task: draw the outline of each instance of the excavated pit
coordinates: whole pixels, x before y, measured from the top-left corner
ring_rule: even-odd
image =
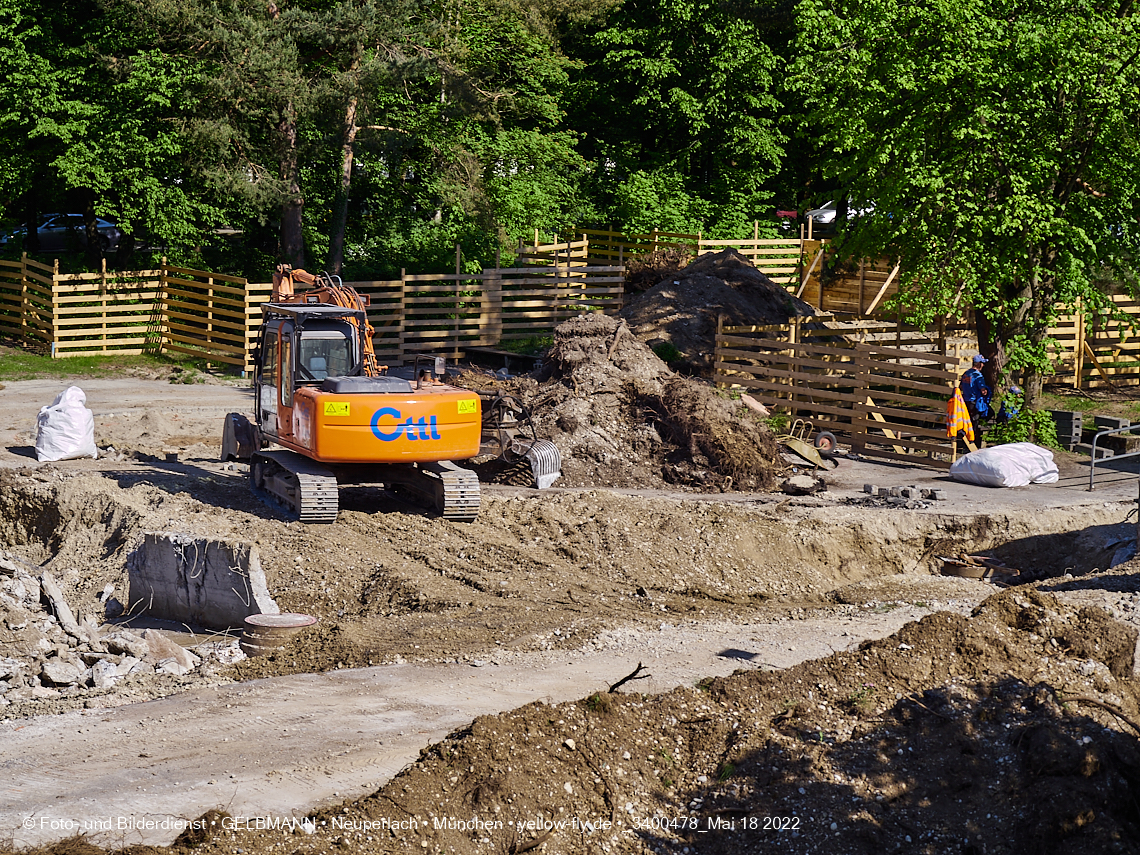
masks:
[[[335,525],[307,527],[283,521],[249,500],[244,475],[223,470],[201,478],[136,463],[108,473],[49,467],[0,473],[0,550],[32,577],[47,569],[55,576],[78,619],[106,620],[115,613],[105,591],[125,596],[128,557],[148,530],[252,544],[261,556],[270,593],[283,611],[315,615],[321,624],[290,654],[213,669],[210,679],[242,679],[417,659],[455,662],[501,648],[521,651],[577,646],[616,626],[654,626],[662,620],[743,621],[775,613],[875,602],[939,602],[976,596],[981,582],[939,577],[940,556],[988,551],[1025,572],[1025,582],[1106,568],[1131,528],[1118,522],[1123,512],[1114,504],[959,515],[842,505],[815,497],[738,503],[671,497],[639,497],[603,491],[553,491],[542,494],[488,495],[477,522],[451,524],[383,498],[376,508],[344,511]],[[27,637],[18,648],[35,653],[46,612],[30,621],[17,602],[30,586],[0,571],[0,606]],[[79,684],[69,698],[48,699],[76,704],[102,692]],[[51,644],[67,644],[57,625],[46,632]],[[137,693],[170,691],[141,681]]]

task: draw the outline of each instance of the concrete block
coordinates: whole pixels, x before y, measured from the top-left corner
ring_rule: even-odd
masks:
[[[1081,443],[1073,446],[1073,451],[1084,455],[1091,456],[1092,452],[1092,447],[1091,443]],[[1113,450],[1105,448],[1098,444],[1096,451],[1096,458],[1101,459],[1113,456]]]
[[[117,666],[113,661],[103,659],[91,666],[91,678],[94,686],[100,689],[111,688],[120,678],[117,672]]]
[[[945,491],[941,489],[933,489],[929,491],[929,498],[933,500],[940,501],[946,500],[947,495]]]
[[[870,484],[864,484],[863,488],[863,492],[872,496],[874,496],[878,494],[879,489],[876,485]]]
[[[85,682],[89,672],[78,663],[56,659],[52,659],[43,664],[42,671],[42,677],[44,681],[55,685],[74,685],[81,682]]]
[[[269,594],[256,547],[252,544],[212,540],[181,534],[148,532],[128,561],[130,611],[219,630],[242,628],[245,617],[256,614],[277,614],[281,611]]]
[[[888,495],[893,498],[902,498],[902,487],[890,487]]]

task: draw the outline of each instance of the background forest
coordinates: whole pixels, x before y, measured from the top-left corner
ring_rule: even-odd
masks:
[[[359,279],[450,269],[459,243],[465,268],[475,271],[524,238],[584,226],[613,225],[628,233],[662,229],[726,238],[778,233],[777,209],[808,209],[836,200],[836,265],[854,257],[900,260],[904,295],[894,304],[920,323],[972,306],[993,370],[1024,370],[1034,397],[1045,362],[1045,331],[1057,312],[1078,303],[1111,311],[1110,291],[1134,288],[1140,191],[1140,29],[1133,3],[1092,0],[489,0],[53,0],[0,0],[0,210],[6,230],[53,212],[83,213],[93,237],[96,216],[112,219],[126,235],[108,264],[123,269],[145,265],[148,255],[263,280],[278,260]],[[37,251],[35,235],[9,238],[3,252]],[[68,266],[100,263],[95,250],[70,255]]]
[[[777,70],[788,64],[795,24],[790,6],[731,11],[707,0],[292,0],[3,0],[0,111],[0,205],[8,228],[60,210],[110,218],[136,240],[124,240],[112,266],[135,266],[148,246],[181,261],[263,278],[278,259],[357,278],[451,267],[457,242],[473,270],[538,230],[545,235],[577,225],[612,224],[628,230],[702,231],[709,237],[751,236],[755,219],[774,234],[776,207],[829,199],[784,154],[797,129]]]

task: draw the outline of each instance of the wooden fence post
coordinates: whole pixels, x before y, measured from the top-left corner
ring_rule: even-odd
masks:
[[[101,321],[101,347],[102,351],[107,352],[107,347],[106,343],[107,337],[107,264],[105,256],[101,256],[100,263],[100,289]]]
[[[21,341],[26,347],[28,338],[28,317],[30,308],[27,267],[27,253],[23,251],[21,259]]]
[[[52,283],[50,288],[51,296],[50,306],[51,334],[49,345],[52,358],[56,358],[58,346],[60,342],[59,317],[59,304],[57,300],[59,275],[59,261],[57,257],[53,262]]]
[[[398,330],[398,346],[397,358],[400,364],[403,364],[405,355],[406,315],[407,305],[407,297],[408,285],[406,277],[406,268],[401,268],[401,285],[399,309]]]

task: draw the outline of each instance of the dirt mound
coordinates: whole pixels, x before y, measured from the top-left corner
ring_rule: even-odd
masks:
[[[695,373],[711,374],[718,314],[724,316],[725,325],[756,325],[782,323],[793,317],[814,315],[817,310],[772,281],[746,258],[734,250],[728,249],[721,252],[705,255],[629,301],[621,314],[629,323],[637,337],[653,346],[668,342],[682,354],[684,368]]]
[[[655,353],[633,335],[625,321],[594,313],[576,317],[557,327],[546,363],[536,379],[500,384],[480,375],[467,375],[463,384],[482,388],[499,387],[522,398],[533,412],[537,437],[553,440],[563,457],[563,486],[659,487],[670,483],[703,490],[770,489],[783,466],[770,432],[752,418],[739,402],[721,395],[706,384],[675,375]],[[481,479],[502,479],[506,474],[492,466],[480,470]]]
[[[669,247],[644,254],[635,256],[626,261],[625,286],[627,292],[641,292],[653,287],[666,278],[673,275],[690,263],[694,253],[688,247]]]
[[[942,612],[907,625],[893,636],[782,671],[741,673],[649,698],[636,692],[636,682],[571,703],[534,703],[502,715],[482,717],[424,751],[415,763],[371,796],[316,813],[316,832],[294,844],[300,853],[327,851],[330,844],[362,851],[524,852],[546,843],[546,852],[810,852],[879,853],[888,851],[1094,853],[1136,851],[1140,820],[1134,796],[1140,784],[1136,681],[1131,678],[1136,630],[1123,628],[1098,609],[1072,609],[1050,596],[1024,590],[997,593],[967,617]],[[280,845],[280,833],[248,831],[205,844],[197,851],[267,853]]]

